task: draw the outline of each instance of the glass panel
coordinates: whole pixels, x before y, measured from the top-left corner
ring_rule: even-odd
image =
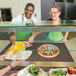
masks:
[[[76,20],[61,20],[60,24],[61,23],[62,24],[56,25],[52,25],[52,22],[50,21],[42,21],[38,23],[37,23],[33,26],[29,26],[24,23],[20,22],[22,23],[18,22],[13,22],[15,23],[7,22],[0,22],[0,27],[5,27],[3,28],[8,27],[46,27],[53,26],[51,27],[62,26],[76,26]]]
[[[10,55],[10,59],[11,57],[13,54],[13,53],[12,54],[11,56],[10,52],[12,52],[16,53],[15,54],[19,55],[17,54],[21,53],[20,54],[24,52],[28,52],[31,51],[32,53],[29,58],[29,61],[28,59],[24,62],[25,63],[21,65],[23,66],[27,66],[31,64],[35,64],[39,66],[45,67],[46,65],[46,69],[48,67],[68,67],[70,66],[75,67],[76,65],[76,54],[75,56],[76,52],[76,47],[75,49],[76,45],[76,32],[70,32],[68,37],[68,41],[64,42],[57,42],[59,41],[55,42],[47,39],[48,33],[49,32],[43,32],[35,37],[35,41],[33,42],[31,47],[29,47],[25,50],[20,50],[22,51],[16,52],[17,53],[13,52],[17,49],[16,48],[15,45],[16,45],[17,47],[21,49],[21,45],[24,45],[21,43],[20,45],[18,42],[25,42],[23,41],[16,41],[17,43],[16,42],[14,46],[13,44],[12,46],[9,40],[9,35],[7,40],[7,38],[8,32],[2,33],[0,31],[0,37],[3,37],[1,38],[0,39],[0,55],[4,54],[4,53],[8,54],[8,58]],[[53,58],[48,59],[50,58],[46,58],[39,54],[39,51],[41,47],[46,46],[44,45],[48,45],[49,48],[50,46],[50,50],[51,48],[53,52],[53,50],[56,51],[59,49],[59,51],[57,55],[52,57]],[[5,63],[4,61],[2,62],[1,60],[0,65],[4,65],[6,66],[8,62],[8,59]],[[31,61],[30,58],[30,57],[32,57]],[[11,48],[13,50],[10,50],[10,48]],[[45,53],[46,51],[46,49],[45,51],[44,53],[47,54]],[[64,31],[63,35],[65,33]],[[13,48],[10,47],[15,47]],[[25,56],[27,55],[26,53]],[[26,41],[28,41],[27,39]],[[53,48],[55,49],[52,49]],[[6,52],[7,51],[9,52]],[[37,56],[34,56],[35,55]],[[68,63],[65,63],[66,62]]]
[[[65,37],[65,32],[42,32],[36,36],[34,40],[34,43],[39,43],[38,44],[38,45],[42,45],[47,43],[48,44],[52,43],[53,44],[59,46],[57,47],[62,47],[63,44],[65,44],[67,48],[67,50],[71,51],[76,50],[75,48],[76,40],[76,32],[69,32],[69,34],[67,38],[68,38],[67,41],[64,42],[63,39],[64,35]],[[10,43],[9,39],[10,35],[8,32],[0,32],[0,50],[2,50]],[[18,44],[19,41],[20,42],[22,42],[22,45],[24,44],[24,42],[23,44],[24,40],[20,41],[22,40],[16,40]],[[35,50],[35,51],[38,49],[31,49],[32,51]],[[62,49],[62,51],[66,51],[66,49]],[[28,40],[29,39],[25,39],[26,43]],[[61,35],[62,33],[63,37],[61,39]],[[20,45],[21,43],[19,43]],[[31,35],[30,36],[31,38]],[[49,39],[49,37],[50,37],[50,38]],[[60,38],[60,39],[59,40],[59,38]],[[34,44],[34,45],[35,45],[36,44]],[[37,48],[38,48],[38,47],[37,46]]]
[[[7,32],[6,32],[1,33],[0,31],[0,53],[1,55],[5,53],[8,54],[9,59],[13,54],[17,54],[17,57],[21,57],[20,56],[19,54],[23,54],[21,53],[26,52],[21,56],[25,56],[29,54],[24,54],[27,52],[31,51],[30,54],[31,54],[29,58],[25,61],[26,63],[27,64],[22,64],[22,66],[27,66],[28,63],[28,65],[33,64],[37,64],[37,65],[45,67],[45,66],[48,67],[66,67],[71,66],[75,67],[76,65],[76,47],[75,49],[76,45],[76,32],[72,32],[69,30],[73,29],[71,30],[75,31],[76,27],[75,29],[76,24],[76,20],[62,20],[62,24],[60,25],[56,25],[58,26],[51,25],[51,21],[43,21],[37,24],[35,25],[37,26],[32,26],[26,27],[26,25],[22,23],[20,24],[12,24],[9,22],[2,22],[0,23],[1,27],[0,25],[0,30],[4,30],[4,31],[8,29],[9,30],[10,30],[11,33],[12,30],[11,29],[15,29],[16,30],[18,31],[20,28],[21,32],[25,32],[22,30],[26,30],[28,33],[30,29],[31,31],[29,32],[36,32],[36,30],[38,30],[37,32],[40,32],[41,30],[41,33],[35,37],[34,42],[33,42],[31,47],[26,48],[26,50],[23,49],[23,51],[22,48],[23,44],[21,43],[19,46],[19,43],[18,44],[18,46],[16,43],[12,45],[11,44],[9,40],[9,36],[10,38],[8,31]],[[53,38],[57,38],[59,39],[58,37],[62,38],[60,36],[60,34],[59,34],[61,32],[64,38],[65,33],[64,31],[67,27],[69,29],[65,31],[69,31],[68,41],[65,42],[61,40],[60,41],[56,41],[55,39]],[[43,57],[44,53],[45,55],[47,51],[47,54],[50,54],[50,52],[48,52],[49,50],[53,51],[53,53],[50,59],[48,58]],[[44,46],[50,48],[48,51],[43,49]],[[4,61],[0,63],[0,65],[6,65],[6,63],[4,63]],[[16,42],[20,42],[24,42],[24,40],[22,41],[18,40],[20,41],[16,41]],[[58,34],[57,34],[54,32],[59,32]],[[43,51],[43,55],[41,52],[39,51]],[[62,33],[60,30],[64,30],[63,31]],[[54,41],[50,39],[54,39],[55,41]],[[18,49],[21,49],[21,51],[19,51]],[[15,50],[18,50],[17,53]],[[15,31],[13,30],[13,31],[14,33]],[[20,37],[23,38],[23,37],[24,36]],[[68,61],[67,62],[67,63],[64,62]],[[54,35],[56,36],[52,36],[53,35]],[[14,48],[10,48],[13,47],[14,47]],[[52,38],[50,37],[54,37]],[[27,39],[26,41],[28,41]],[[14,46],[17,45],[16,46],[16,47]],[[32,55],[31,53],[32,51]],[[7,60],[6,62],[8,62]],[[52,30],[54,31],[51,31]],[[7,51],[9,52],[6,52]],[[33,58],[30,58],[31,57]],[[37,57],[39,58],[36,58]],[[47,65],[49,66],[46,66]]]

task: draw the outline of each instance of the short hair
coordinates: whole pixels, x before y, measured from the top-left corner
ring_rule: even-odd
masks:
[[[61,8],[58,6],[53,6],[50,8],[57,8],[59,12],[61,12]]]
[[[30,6],[34,8],[32,9],[35,9],[34,5],[32,3],[28,3],[25,7],[25,10],[27,6]]]

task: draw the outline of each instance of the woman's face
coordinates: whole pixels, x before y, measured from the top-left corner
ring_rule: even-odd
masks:
[[[55,8],[51,8],[50,11],[50,15],[52,19],[53,20],[54,20],[58,19],[61,13],[62,12],[59,12],[57,8],[53,7]]]

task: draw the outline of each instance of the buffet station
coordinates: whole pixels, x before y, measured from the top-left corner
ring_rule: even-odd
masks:
[[[59,75],[57,76],[62,75],[69,76],[76,75],[76,70],[74,66],[75,66],[75,64],[74,60],[71,55],[66,46],[65,43],[36,43],[38,42],[34,43],[31,44],[26,41],[17,41],[13,44],[9,42],[5,48],[0,54],[6,54],[6,58],[5,56],[6,61],[2,61],[1,60],[0,65],[4,66],[8,65],[11,60],[18,59],[24,59],[25,61],[24,63],[20,64],[21,65],[15,68],[18,72],[17,76],[26,76],[24,75],[29,76],[48,76],[48,75],[50,76]]]
[[[18,42],[20,41],[16,42],[15,41],[15,45],[13,44],[12,46],[11,42],[6,48],[7,49],[3,49],[5,50],[1,52],[4,53],[7,55],[6,58],[6,59],[11,60],[18,58],[19,59],[25,59],[27,61],[47,61],[45,62],[50,61],[56,61],[69,62],[73,62],[73,60],[65,44],[63,43],[32,43],[32,46],[30,43],[26,42],[22,41],[24,42]]]
[[[17,76],[49,76],[47,75],[52,76],[63,76],[61,75],[68,76],[74,76],[76,75],[76,71],[75,66],[76,68],[76,62],[75,57],[76,59],[75,52],[76,54],[75,50],[69,50],[71,49],[67,48],[66,43],[62,41],[63,42],[51,42],[47,40],[35,41],[34,43],[30,43],[26,41],[14,41],[16,42],[12,44],[9,40],[2,40],[2,42],[1,43],[6,45],[3,50],[0,50],[0,55],[5,54],[6,54],[6,60],[0,62],[0,66],[7,66],[12,60],[17,59],[22,59],[26,60],[17,67],[15,68],[18,70],[18,72]],[[57,25],[57,26],[50,25],[50,23],[46,21],[41,22],[35,26],[29,26],[31,27],[26,26],[23,24],[18,24],[15,26],[14,24],[10,24],[10,22],[5,23],[7,22],[0,23],[0,31],[9,32],[37,32],[38,30],[42,32],[60,31],[62,32],[69,31],[76,31],[76,21],[71,21],[63,20],[61,25]],[[19,69],[16,68],[21,68]]]

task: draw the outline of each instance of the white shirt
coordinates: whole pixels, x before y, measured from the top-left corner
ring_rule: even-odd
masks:
[[[25,15],[24,14],[22,18],[22,14],[20,14],[20,15],[13,19],[11,23],[13,24],[17,24],[24,23],[25,24],[32,23],[33,20],[33,23],[37,23],[37,21],[35,17],[31,17],[31,19],[27,19]],[[22,19],[23,17],[23,21]]]

